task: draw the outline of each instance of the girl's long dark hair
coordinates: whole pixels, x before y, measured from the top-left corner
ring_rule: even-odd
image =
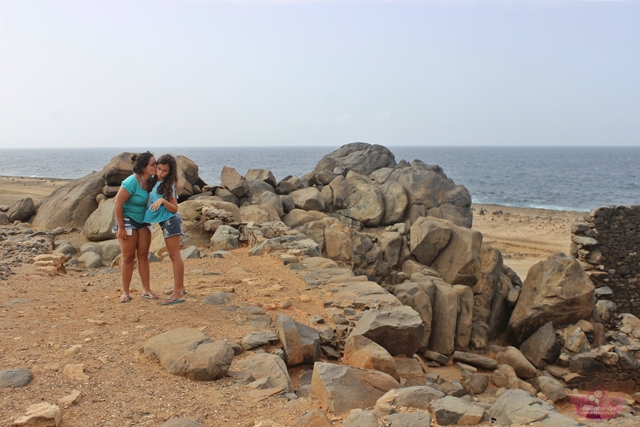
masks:
[[[133,165],[133,172],[139,175],[141,175],[146,167],[148,166],[149,160],[154,156],[151,152],[147,151],[146,152],[132,155],[131,158],[131,162]]]
[[[158,194],[162,194],[166,200],[171,200],[173,193],[173,189],[177,182],[177,163],[175,158],[172,155],[166,154],[159,157],[156,161],[156,165],[165,165],[169,166],[169,172],[160,185],[157,190]]]

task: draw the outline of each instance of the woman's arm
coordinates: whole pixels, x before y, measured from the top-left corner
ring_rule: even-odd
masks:
[[[124,211],[123,206],[131,195],[121,186],[116,195],[114,205],[114,209],[116,220],[118,226],[116,236],[119,239],[126,240],[127,236],[124,224]]]

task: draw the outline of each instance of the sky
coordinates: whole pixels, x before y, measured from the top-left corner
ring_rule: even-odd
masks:
[[[237,0],[0,0],[0,148],[78,147],[279,146],[337,146],[356,141],[392,146],[476,146],[507,145],[597,146],[601,145],[640,146],[640,1],[552,0],[439,1]]]

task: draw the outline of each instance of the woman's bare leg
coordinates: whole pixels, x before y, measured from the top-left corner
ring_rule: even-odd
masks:
[[[151,233],[147,227],[142,227],[139,231],[137,250],[138,269],[144,291],[143,295],[155,296],[151,290],[150,285],[150,278],[149,259],[148,259],[151,240]]]
[[[123,292],[121,299],[121,301],[126,297],[128,298],[130,291],[130,286],[132,277],[134,262],[136,258],[136,249],[138,241],[138,233],[135,229],[130,236],[127,236],[126,240],[118,239],[120,246],[122,256],[121,261],[121,276]]]

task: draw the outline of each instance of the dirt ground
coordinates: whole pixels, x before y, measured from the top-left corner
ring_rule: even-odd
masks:
[[[30,264],[12,268],[14,273],[9,280],[0,282],[0,369],[28,368],[35,376],[27,387],[0,389],[0,425],[8,425],[24,414],[28,406],[44,401],[54,403],[76,390],[81,393],[75,404],[62,408],[62,427],[158,425],[171,418],[190,418],[208,426],[253,426],[257,420],[272,420],[282,425],[292,426],[298,416],[320,405],[314,398],[302,396],[295,400],[273,397],[260,401],[253,399],[249,388],[229,376],[218,381],[200,382],[168,374],[157,361],[140,354],[145,341],[160,333],[180,327],[199,328],[213,339],[237,342],[250,333],[252,316],[242,310],[246,305],[260,306],[273,317],[278,313],[286,314],[307,325],[314,314],[326,316],[321,291],[309,289],[303,280],[271,256],[249,257],[246,249],[240,249],[223,259],[207,257],[185,261],[187,296],[185,303],[169,306],[143,298],[138,275],[134,274],[131,303],[118,303],[121,290],[119,271],[111,269],[92,271],[70,269],[66,275],[52,277],[40,273]],[[484,233],[484,240],[502,251],[507,265],[517,262],[520,271],[558,250],[568,251],[569,223],[581,217],[580,213],[533,210],[484,205],[475,205],[474,228]],[[151,264],[152,288],[159,296],[172,284],[171,264],[169,260]],[[234,292],[236,297],[225,306],[204,305],[200,300],[216,291]],[[311,365],[290,370],[294,386],[310,382]],[[459,372],[451,366],[429,370],[450,379],[460,379]],[[83,365],[84,378],[72,377],[65,373],[66,365]],[[59,235],[79,247],[84,241],[81,234]],[[230,371],[238,371],[236,361],[253,355],[251,351],[236,357]],[[572,406],[562,407],[563,412],[576,416]],[[7,204],[7,193],[0,193],[0,205]],[[0,183],[0,191],[7,185]]]

